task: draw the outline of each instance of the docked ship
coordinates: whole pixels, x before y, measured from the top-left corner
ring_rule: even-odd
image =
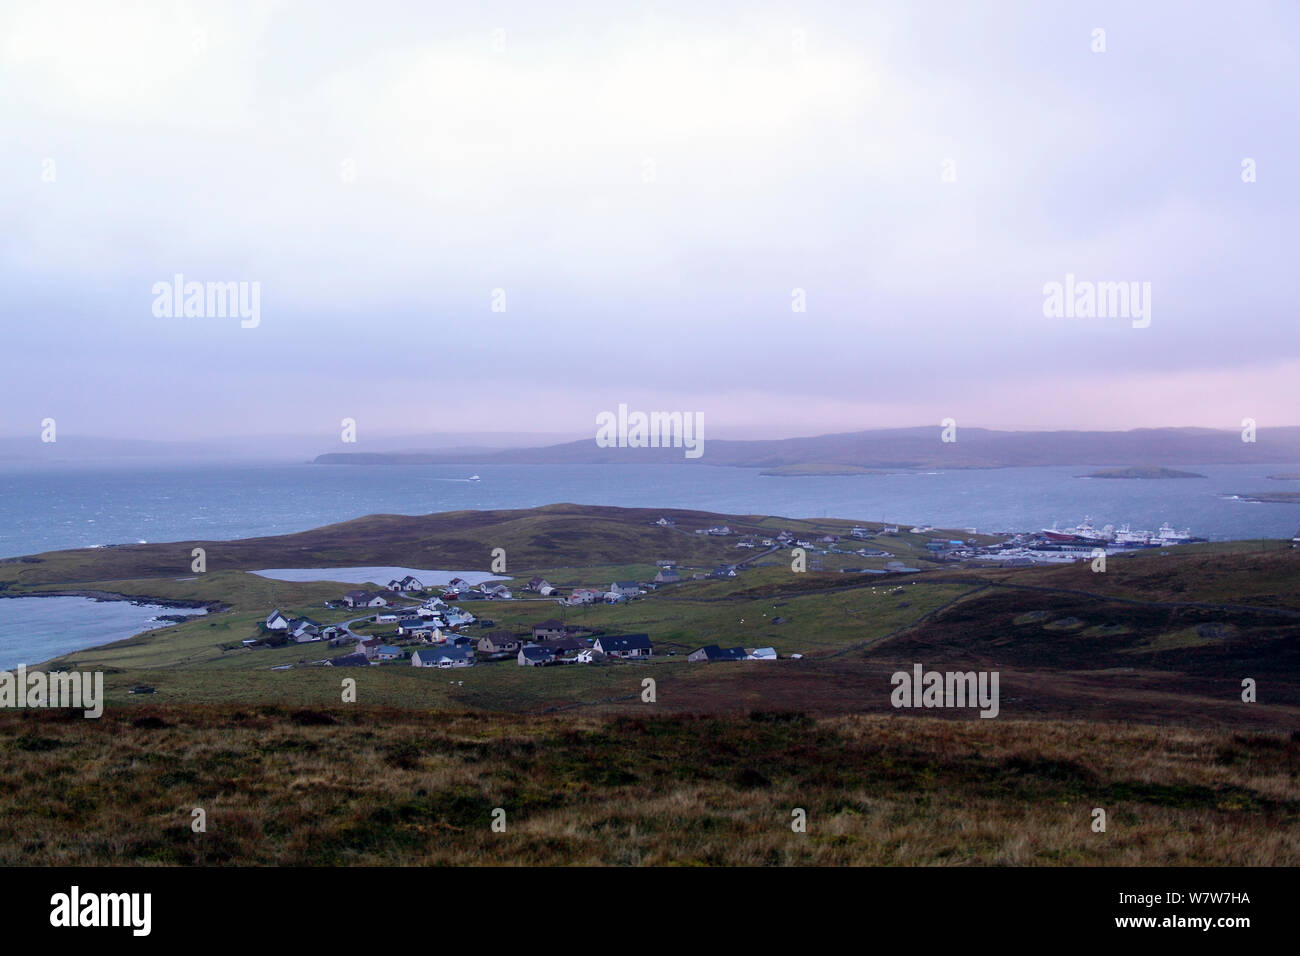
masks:
[[[1186,543],[1193,540],[1189,529],[1185,529],[1180,532],[1175,529],[1166,521],[1158,531],[1154,542],[1163,545],[1173,545]]]
[[[1115,543],[1119,545],[1130,546],[1148,546],[1151,542],[1151,533],[1147,531],[1133,531],[1127,523],[1116,532]]]
[[[1143,530],[1132,530],[1129,524],[1124,524],[1116,531],[1111,524],[1100,530],[1095,529],[1088,518],[1074,528],[1059,530],[1055,527],[1042,530],[1041,534],[1048,542],[1063,544],[1089,544],[1106,543],[1128,548],[1141,547],[1161,547],[1188,543],[1195,540],[1187,528],[1180,532],[1166,521],[1155,533]]]
[[[1100,530],[1093,527],[1090,517],[1085,517],[1084,521],[1075,527],[1062,530],[1058,530],[1054,525],[1052,529],[1041,529],[1041,535],[1049,541],[1056,543],[1107,543],[1113,540],[1114,536],[1113,526],[1107,525]]]

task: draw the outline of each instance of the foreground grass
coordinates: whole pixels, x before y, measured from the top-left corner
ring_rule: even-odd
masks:
[[[954,721],[870,716],[810,718],[793,712],[759,712],[731,717],[513,716],[337,706],[326,709],[187,705],[110,710],[97,722],[57,712],[0,712],[0,864],[895,864],[1289,865],[1300,860],[1297,788],[1300,746],[1293,734],[1243,734],[1075,722]],[[1107,832],[1092,832],[1092,811],[1107,810]],[[807,811],[807,833],[791,831],[794,809]],[[190,829],[193,809],[206,810],[207,832]],[[490,828],[496,807],[506,812],[505,833]]]

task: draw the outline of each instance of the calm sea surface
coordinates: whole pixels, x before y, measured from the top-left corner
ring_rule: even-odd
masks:
[[[303,463],[139,467],[89,466],[50,470],[0,465],[0,557],[106,544],[230,538],[290,533],[374,513],[423,514],[449,510],[520,508],[560,502],[637,507],[675,507],[733,513],[873,520],[992,532],[1072,525],[1089,516],[1097,527],[1110,523],[1154,531],[1163,521],[1211,540],[1292,536],[1300,525],[1300,504],[1259,504],[1232,500],[1232,494],[1300,489],[1300,482],[1268,480],[1269,473],[1300,472],[1300,464],[1190,467],[1206,478],[1165,480],[1107,480],[1076,477],[1095,468],[1065,467],[949,471],[902,475],[835,477],[763,477],[758,470],[694,465],[514,466],[318,466]],[[72,598],[0,599],[0,668],[127,637],[148,627],[159,610]],[[465,480],[476,471],[482,480]]]
[[[170,622],[157,620],[159,615],[202,614],[202,609],[177,609],[119,601],[99,601],[81,597],[48,597],[0,599],[0,669],[9,670],[21,664],[35,664],[59,655],[116,641],[156,627],[167,626]]]
[[[883,520],[986,531],[1034,530],[1054,524],[1073,525],[1089,515],[1098,527],[1110,522],[1153,530],[1165,521],[1212,539],[1292,536],[1300,524],[1300,504],[1258,504],[1229,500],[1229,494],[1300,489],[1300,482],[1267,480],[1269,474],[1300,471],[1299,463],[1256,466],[1204,466],[1191,469],[1207,476],[1203,479],[1107,480],[1075,477],[1094,469],[1079,466],[957,471],[902,475],[835,477],[763,477],[757,470],[696,465],[410,466],[239,465],[142,468],[102,467],[40,471],[0,466],[0,557],[95,545],[194,539],[227,539],[294,532],[374,513],[423,514],[448,510],[518,508],[561,502],[638,507],[680,507],[731,513]],[[464,480],[475,470],[481,481]]]

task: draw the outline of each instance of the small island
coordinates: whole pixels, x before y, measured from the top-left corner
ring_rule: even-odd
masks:
[[[779,477],[802,476],[842,476],[883,475],[889,472],[854,465],[819,463],[800,463],[783,465],[761,471],[759,476],[775,476]]]
[[[1266,477],[1271,480],[1284,480],[1293,481],[1300,480],[1300,473],[1281,473],[1283,474],[1270,475]]]
[[[1237,500],[1260,503],[1300,503],[1300,492],[1258,492],[1256,493],[1236,495]]]
[[[1161,467],[1143,466],[1105,469],[1087,475],[1077,476],[1087,478],[1142,479],[1205,478],[1200,474]]]

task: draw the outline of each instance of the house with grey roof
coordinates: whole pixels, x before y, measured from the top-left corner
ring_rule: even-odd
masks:
[[[557,639],[565,636],[567,632],[563,623],[557,619],[548,619],[532,626],[532,636],[534,641]]]
[[[549,648],[534,644],[529,644],[519,649],[517,659],[519,666],[542,666],[555,661],[555,652]]]
[[[413,592],[423,590],[424,586],[420,581],[411,575],[408,575],[400,579],[394,579],[389,582],[387,586],[389,590],[399,592]]]
[[[492,655],[503,655],[516,652],[520,649],[522,641],[519,637],[511,632],[502,630],[494,630],[478,640],[477,648],[480,653]]]
[[[610,657],[631,658],[650,657],[653,652],[651,642],[647,634],[632,634],[630,635],[602,635],[596,639],[593,648],[603,654]]]
[[[708,645],[688,654],[687,661],[692,662],[737,661],[746,659],[747,654],[743,647],[736,647],[723,649],[716,645]]]
[[[411,661],[413,667],[432,667],[447,668],[472,666],[475,662],[475,657],[472,648],[468,646],[458,646],[450,644],[428,647],[420,647],[412,654]]]

